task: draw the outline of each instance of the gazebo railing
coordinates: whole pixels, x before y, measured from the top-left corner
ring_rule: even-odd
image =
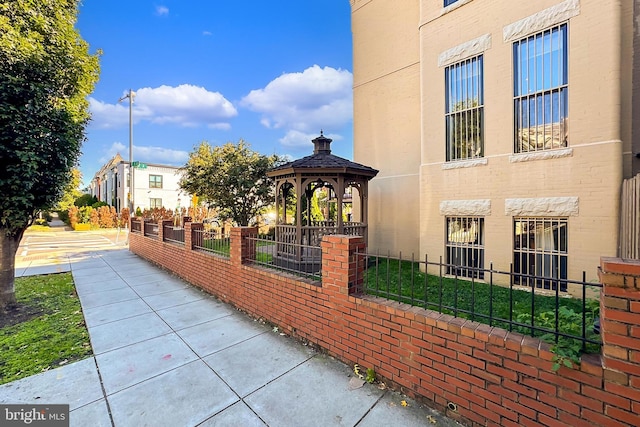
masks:
[[[277,243],[284,243],[282,250],[286,253],[293,250],[291,245],[298,244],[312,246],[319,246],[323,236],[338,234],[338,228],[334,221],[314,221],[311,226],[301,226],[301,241],[297,241],[297,229],[295,225],[277,225]],[[366,224],[358,222],[343,222],[342,234],[356,236],[365,236],[367,228]]]

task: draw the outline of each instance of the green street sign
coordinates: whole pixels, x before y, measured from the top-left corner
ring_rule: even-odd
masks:
[[[132,167],[136,168],[145,169],[147,168],[147,164],[146,163],[142,163],[138,161],[134,161],[131,163]]]
[[[141,163],[138,161],[134,161],[131,163],[132,167],[136,167]]]

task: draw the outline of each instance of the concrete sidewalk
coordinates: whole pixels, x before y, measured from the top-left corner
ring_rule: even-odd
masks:
[[[0,403],[70,404],[72,426],[354,426],[459,426],[455,422],[396,393],[356,381],[350,367],[280,334],[275,330],[250,318],[124,249],[101,252],[67,255],[55,265],[55,271],[71,269],[92,343],[94,356],[60,368],[0,386]],[[30,275],[27,267],[21,274]]]

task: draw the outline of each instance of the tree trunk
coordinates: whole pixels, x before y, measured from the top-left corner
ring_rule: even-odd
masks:
[[[15,275],[15,257],[24,229],[15,235],[7,235],[5,229],[0,229],[0,312],[11,306],[16,304],[15,289],[14,281]]]

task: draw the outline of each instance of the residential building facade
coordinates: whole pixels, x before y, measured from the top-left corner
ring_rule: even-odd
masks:
[[[134,162],[134,167],[130,168],[129,162],[123,160],[118,153],[104,165],[94,176],[89,186],[91,195],[117,209],[118,212],[129,205],[130,171],[134,173],[133,179],[135,191],[133,192],[134,210],[138,207],[142,210],[162,207],[174,210],[178,207],[189,207],[191,202],[191,196],[180,189],[179,184],[180,177],[179,168],[171,166],[138,162]]]
[[[447,273],[465,276],[479,275],[471,267],[490,268],[562,279],[580,280],[584,270],[588,280],[595,280],[600,256],[616,256],[618,249],[620,194],[622,180],[640,172],[640,137],[632,124],[640,125],[639,67],[634,67],[634,54],[640,52],[635,19],[640,17],[638,1],[593,0],[402,0],[351,0],[354,62],[354,160],[381,170],[369,187],[369,242],[371,249],[426,255],[452,265]]]

